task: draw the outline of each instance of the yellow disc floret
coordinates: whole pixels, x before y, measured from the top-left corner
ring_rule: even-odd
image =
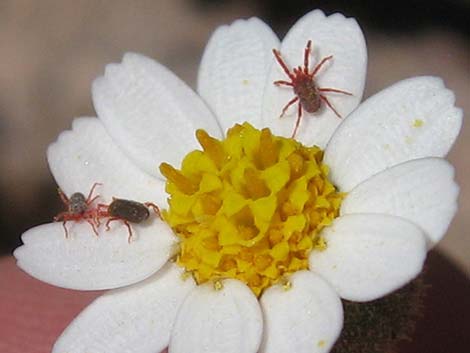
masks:
[[[343,195],[338,193],[327,177],[329,168],[322,163],[323,151],[317,147],[305,147],[293,139],[273,136],[269,129],[258,130],[247,123],[230,128],[224,141],[210,137],[204,130],[198,130],[196,136],[203,150],[194,150],[184,157],[180,171],[165,163],[160,164],[160,170],[167,179],[166,190],[170,194],[168,210],[163,211],[164,218],[180,238],[180,246],[176,262],[194,275],[198,284],[223,278],[233,278],[243,281],[259,296],[265,288],[284,279],[286,275],[308,267],[308,255],[312,249],[324,249],[327,245],[319,232],[337,216]]]

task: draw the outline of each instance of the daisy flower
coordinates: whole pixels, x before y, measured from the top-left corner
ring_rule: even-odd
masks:
[[[68,239],[60,221],[32,228],[22,235],[23,245],[14,252],[19,267],[34,277],[57,286],[80,290],[112,289],[97,299],[71,323],[54,345],[53,353],[157,352],[169,346],[169,353],[235,353],[330,352],[344,325],[341,299],[363,302],[380,298],[400,288],[420,274],[427,252],[443,237],[456,211],[458,191],[452,166],[444,159],[459,133],[463,112],[454,106],[454,96],[437,77],[413,77],[399,82],[359,104],[364,90],[367,58],[364,36],[355,20],[336,13],[327,17],[318,9],[300,18],[281,43],[271,29],[259,19],[240,20],[216,30],[206,47],[200,67],[196,94],[162,65],[140,54],[126,53],[121,63],[107,65],[104,75],[93,82],[92,96],[98,118],[90,117],[75,119],[72,130],[63,132],[47,151],[49,166],[63,193],[87,192],[96,181],[103,184],[97,189],[102,203],[110,203],[113,197],[156,203],[162,208],[163,220],[153,216],[145,223],[131,225],[133,236],[128,244],[126,227],[116,221],[108,232],[102,225],[96,237],[87,222],[68,222]],[[287,77],[271,51],[276,48],[289,68],[303,66],[306,45],[311,40],[310,68],[331,55],[314,77],[317,86],[341,89],[353,95],[325,92],[331,107],[324,102],[315,113],[304,111],[295,138],[291,138],[299,107],[293,103],[280,119],[281,110],[295,96],[292,87],[272,84]]]

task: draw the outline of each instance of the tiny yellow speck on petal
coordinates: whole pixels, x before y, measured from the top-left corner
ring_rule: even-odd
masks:
[[[191,152],[183,159],[180,171],[167,163],[160,164],[160,171],[167,179],[166,190],[169,194],[168,208],[161,213],[180,240],[176,263],[193,276],[198,285],[212,280],[215,291],[223,288],[220,278],[234,278],[247,284],[256,295],[260,296],[267,287],[280,283],[286,291],[291,287],[290,281],[281,279],[294,272],[308,268],[308,255],[313,250],[323,250],[328,246],[319,232],[337,217],[344,194],[338,192],[328,178],[329,169],[323,162],[323,151],[316,146],[306,147],[292,139],[272,135],[269,129],[258,130],[245,122],[228,130],[226,139],[220,141],[210,136],[203,130],[197,130],[196,136],[202,148]]]
[[[326,345],[326,341],[325,340],[321,340],[318,342],[318,346],[320,347],[324,347]]]
[[[292,289],[292,282],[286,279],[282,281],[282,288],[284,291],[288,291],[288,290]]]
[[[424,121],[420,119],[415,119],[413,122],[413,127],[418,128],[418,127],[422,127],[424,125]]]
[[[223,284],[221,280],[215,280],[213,286],[216,291],[219,291],[223,289]]]

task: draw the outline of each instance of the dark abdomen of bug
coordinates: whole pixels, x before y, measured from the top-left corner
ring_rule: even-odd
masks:
[[[141,203],[135,201],[120,199],[114,199],[109,206],[108,209],[109,216],[114,217],[120,218],[132,223],[139,223],[145,221],[150,215],[149,211],[145,205]]]
[[[299,97],[300,103],[303,109],[309,113],[313,113],[319,110],[321,105],[321,101],[319,92],[317,87],[314,82],[309,76],[303,76],[299,77],[294,88],[294,93]]]

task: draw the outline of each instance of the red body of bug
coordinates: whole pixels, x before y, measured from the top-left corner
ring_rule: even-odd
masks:
[[[59,196],[64,204],[67,208],[67,210],[60,213],[54,217],[54,221],[62,221],[66,239],[68,236],[68,231],[65,224],[69,221],[78,221],[85,220],[90,224],[95,234],[98,235],[96,227],[97,226],[96,219],[96,209],[91,207],[92,204],[100,195],[93,197],[93,193],[96,186],[101,185],[100,183],[94,183],[86,199],[82,193],[78,192],[72,194],[69,199],[62,190],[58,189]]]
[[[333,88],[324,88],[318,87],[314,79],[315,76],[323,65],[328,61],[332,59],[332,55],[323,58],[310,73],[309,70],[309,60],[311,52],[311,40],[309,40],[304,51],[304,66],[299,66],[291,71],[283,60],[279,51],[273,48],[273,53],[277,61],[291,81],[278,80],[273,83],[276,85],[285,85],[293,88],[295,97],[286,104],[281,113],[281,118],[291,105],[298,102],[298,115],[292,137],[296,135],[302,115],[302,110],[313,113],[319,110],[323,101],[340,119],[341,116],[335,109],[323,93],[333,92],[348,95],[353,95],[349,92]]]
[[[149,202],[144,203],[140,203],[136,201],[113,198],[113,201],[109,205],[103,204],[98,204],[96,211],[96,218],[99,225],[99,220],[102,218],[108,218],[106,224],[106,229],[109,230],[110,228],[109,224],[113,221],[122,221],[127,228],[129,233],[128,242],[130,243],[133,234],[129,223],[140,223],[146,220],[150,215],[148,208],[152,208],[157,215],[161,218],[160,210],[157,205]]]

